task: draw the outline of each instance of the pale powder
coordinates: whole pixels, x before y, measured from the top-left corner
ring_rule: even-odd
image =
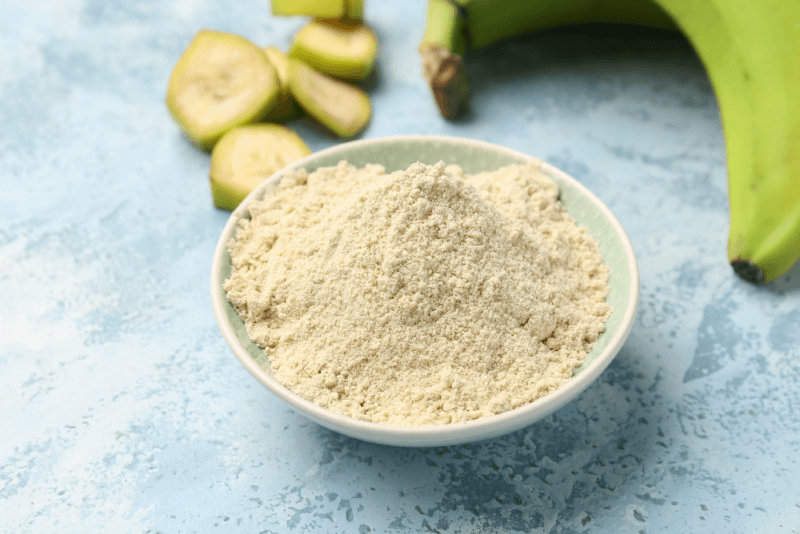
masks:
[[[597,243],[584,227],[579,227],[558,200],[558,186],[540,171],[538,163],[505,167],[493,172],[467,176],[456,166],[416,164],[387,176],[382,166],[368,165],[361,169],[345,162],[307,174],[303,169],[285,174],[279,186],[249,206],[251,219],[242,221],[229,245],[233,273],[224,285],[228,298],[243,319],[251,339],[265,350],[277,379],[297,394],[333,411],[367,421],[403,425],[447,424],[501,413],[540,398],[567,382],[595,344],[612,309],[606,304],[608,268],[604,267]]]

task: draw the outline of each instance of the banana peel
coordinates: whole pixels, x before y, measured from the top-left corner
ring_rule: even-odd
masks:
[[[463,69],[463,56],[470,50],[482,47],[509,36],[550,27],[593,22],[627,23],[681,31],[689,39],[706,69],[719,103],[726,144],[731,225],[726,253],[735,273],[751,283],[772,282],[787,272],[800,258],[800,63],[800,1],[762,0],[751,2],[732,0],[529,0],[429,0],[428,21],[420,48],[424,76],[428,81],[443,117],[452,118],[468,106],[469,84]],[[454,64],[462,65],[461,73],[450,76]]]

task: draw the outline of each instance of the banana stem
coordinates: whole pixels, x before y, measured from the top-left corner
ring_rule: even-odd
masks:
[[[428,44],[437,45],[448,50],[455,55],[463,56],[467,50],[466,9],[453,1],[445,0],[430,0],[428,7],[426,30],[422,40],[423,45]]]
[[[463,58],[438,45],[430,44],[423,44],[420,48],[423,66],[423,74],[429,84],[442,116],[447,119],[454,119],[467,108],[469,97],[469,85]]]
[[[422,59],[423,76],[430,86],[442,116],[448,119],[454,119],[467,108],[469,99],[469,84],[463,59],[467,46],[466,21],[466,9],[452,1],[444,0],[431,0],[429,4],[426,31],[419,49]]]

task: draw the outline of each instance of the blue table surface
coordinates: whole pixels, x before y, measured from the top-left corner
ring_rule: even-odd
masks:
[[[609,368],[575,401],[540,423],[501,438],[462,446],[409,449],[375,445],[344,437],[307,421],[265,390],[235,359],[222,337],[210,308],[209,281],[212,252],[229,214],[212,207],[207,176],[210,158],[184,140],[163,103],[172,66],[197,30],[205,27],[239,33],[259,44],[286,47],[305,19],[272,17],[267,0],[192,0],[109,2],[102,0],[31,0],[0,3],[0,397],[0,531],[10,533],[161,532],[545,532],[549,533],[798,532],[800,528],[800,270],[770,286],[756,287],[736,278],[725,259],[728,217],[724,140],[715,98],[699,59],[681,36],[611,27],[568,29],[514,39],[471,55],[468,67],[474,90],[471,113],[457,122],[443,121],[421,76],[417,48],[424,28],[425,1],[367,1],[366,17],[380,38],[380,75],[369,89],[375,114],[363,138],[400,134],[444,134],[486,140],[541,157],[568,172],[595,192],[617,215],[633,242],[641,272],[641,304],[630,338]],[[339,142],[303,120],[290,124],[315,151]]]

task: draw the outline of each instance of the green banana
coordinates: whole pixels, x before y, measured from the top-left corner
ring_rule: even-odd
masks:
[[[426,29],[419,49],[422,56],[423,75],[430,85],[443,116],[451,120],[466,108],[468,100],[468,85],[462,63],[462,58],[468,49],[478,49],[504,38],[532,31],[551,27],[596,22],[612,22],[636,24],[666,29],[676,29],[674,22],[660,7],[648,0],[429,0]]]
[[[460,76],[453,75],[452,65],[462,63],[462,57],[470,48],[480,48],[505,37],[548,27],[589,22],[618,22],[681,30],[693,45],[707,71],[718,100],[726,142],[731,226],[727,254],[734,271],[745,280],[756,283],[773,281],[787,272],[800,259],[800,2],[794,0],[552,0],[430,0],[427,27],[421,46],[423,72],[445,117],[451,118],[467,105],[468,85],[462,64]]]

